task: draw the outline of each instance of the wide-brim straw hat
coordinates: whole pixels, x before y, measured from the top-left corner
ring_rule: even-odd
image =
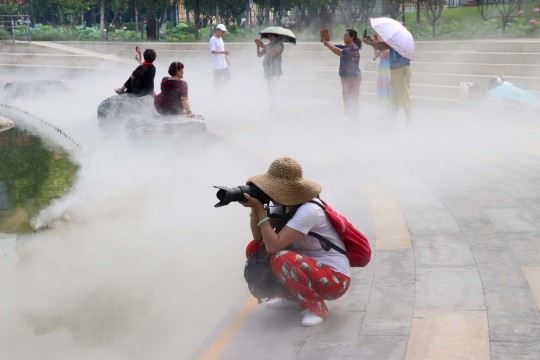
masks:
[[[318,196],[322,190],[322,186],[308,179],[303,178],[303,172],[300,162],[288,157],[283,157],[273,161],[268,169],[267,173],[250,177],[247,181],[253,183],[269,196],[273,200],[278,203],[284,205],[295,205],[304,203]]]

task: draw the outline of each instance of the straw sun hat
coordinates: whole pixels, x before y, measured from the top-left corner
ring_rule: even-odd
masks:
[[[283,205],[295,205],[304,203],[318,196],[323,188],[320,185],[310,180],[303,178],[303,173],[301,164],[297,161],[288,157],[283,157],[273,161],[268,169],[267,173],[250,177],[247,181],[253,183],[263,191],[273,200]]]

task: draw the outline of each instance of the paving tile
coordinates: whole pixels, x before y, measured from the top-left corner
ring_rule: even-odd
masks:
[[[260,305],[260,307],[251,314],[242,327],[220,356],[219,360],[256,359],[295,359],[298,352],[309,336],[312,329],[300,326],[301,317],[299,315],[299,311],[293,310],[275,310],[265,309]]]
[[[411,234],[424,233],[445,233],[452,232],[459,233],[461,230],[458,224],[450,212],[446,208],[442,209],[434,209],[429,207],[421,210],[407,208],[403,210]]]
[[[485,303],[482,285],[476,266],[466,266],[462,267],[423,267],[417,268],[416,277],[416,310],[432,310],[436,309],[453,310],[485,310]]]
[[[507,232],[540,231],[540,218],[526,208],[518,207],[513,207],[509,208],[503,208],[485,209],[484,211],[495,225],[498,230],[502,232]]]
[[[523,178],[517,181],[502,181],[498,182],[497,186],[506,193],[516,199],[538,199],[540,192],[540,185],[536,184],[532,182],[527,178]]]
[[[415,311],[413,322],[405,360],[431,359],[438,360],[457,359],[486,360],[490,359],[488,324],[485,311]]]
[[[525,266],[533,266],[537,265],[540,266],[540,248],[539,244],[540,240],[540,232],[534,232],[530,233],[526,232],[521,232],[517,233],[508,233],[506,239],[508,245],[520,265]]]
[[[415,235],[413,239],[415,258],[415,263],[417,267],[428,266],[469,266],[476,265],[467,240],[463,234],[457,233],[448,234],[444,233],[439,234],[421,235]]]
[[[306,342],[306,345],[319,345],[339,343],[342,344],[354,344],[359,334],[365,314],[362,312],[353,313],[342,311],[338,312],[336,308],[336,311],[333,311],[321,325],[315,326],[311,332],[309,337]]]
[[[351,359],[380,360],[393,360],[404,359],[409,338],[408,336],[360,336],[358,339],[353,351],[354,355]]]
[[[520,205],[519,201],[508,194],[495,187],[484,186],[480,186],[475,189],[470,191],[466,194],[472,201],[478,205],[483,208],[492,208],[511,207],[515,207]]]
[[[363,184],[361,188],[363,195],[367,202],[370,208],[373,220],[376,246],[377,249],[388,249],[411,248],[411,243],[410,236],[405,219],[398,203],[388,188],[382,184],[378,183],[373,183],[369,184]]]
[[[372,285],[371,281],[367,282],[361,282],[359,283],[357,279],[353,279],[350,287],[346,293],[340,298],[336,300],[326,302],[330,312],[333,312],[333,309],[339,309],[343,311],[352,312],[365,312],[367,308],[368,303]]]
[[[485,249],[473,248],[473,252],[484,288],[513,287],[522,287],[527,286],[527,282],[516,257],[510,250],[506,242],[505,245],[498,248],[491,248]]]
[[[540,199],[527,199],[522,201],[524,207],[525,207],[529,210],[534,214],[539,217],[540,217]]]
[[[464,233],[489,232],[495,232],[497,230],[491,220],[481,208],[478,204],[474,203],[470,198],[459,195],[461,196],[451,198],[445,197],[444,202],[448,210],[450,211]]]
[[[363,336],[372,335],[403,335],[408,336],[414,310],[414,284],[405,284],[399,285],[395,284],[393,285],[379,285],[374,286],[371,293],[367,311],[362,326],[360,334]]]
[[[259,360],[274,360],[278,359],[289,360],[296,360],[301,344],[297,344],[297,346],[291,346],[287,343],[279,342],[270,337],[266,337],[266,341],[254,341],[246,340],[238,342],[234,342],[219,356],[219,360],[251,360],[255,359]]]
[[[538,316],[538,312],[532,294],[528,285],[521,287],[506,287],[486,288],[485,292],[488,314],[490,335],[491,341],[516,342],[540,342],[540,320]]]
[[[522,342],[499,342],[491,341],[491,360],[538,360],[540,356],[540,343]]]
[[[523,272],[525,275],[528,283],[533,295],[536,305],[537,309],[540,309],[540,267],[522,267]]]
[[[505,240],[508,235],[501,233],[497,231],[496,233],[464,233],[466,236],[470,246],[472,250],[477,249],[499,249],[502,251],[508,251],[508,245]]]
[[[295,360],[339,360],[350,359],[354,357],[354,353],[353,344],[342,344],[338,342],[331,344],[328,343],[324,344],[305,344],[300,350],[298,354],[295,358]],[[276,359],[281,359],[279,358],[273,358]]]
[[[375,255],[376,257],[374,277],[373,283],[380,285],[394,285],[413,284],[415,280],[414,253],[413,249],[399,249],[395,250],[378,250]]]

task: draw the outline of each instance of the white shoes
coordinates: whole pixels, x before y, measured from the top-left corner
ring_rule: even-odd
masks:
[[[272,298],[265,303],[265,308],[272,309],[299,309],[299,304],[291,300],[284,298]],[[324,319],[308,309],[306,309],[301,312],[302,318],[301,325],[305,327],[310,327],[318,325],[322,323]]]
[[[307,309],[302,312],[303,317],[302,320],[301,325],[305,327],[310,327],[315,326],[321,324],[324,320],[324,319],[308,309]]]
[[[295,302],[291,300],[284,298],[272,298],[265,303],[265,308],[272,309],[298,309],[299,307],[298,303]]]

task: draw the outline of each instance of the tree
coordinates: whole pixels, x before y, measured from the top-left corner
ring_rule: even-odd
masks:
[[[372,13],[376,3],[376,0],[344,0],[341,2],[340,9],[344,15],[344,19],[348,26],[348,27],[355,28],[357,24],[361,23],[366,24],[369,18]]]
[[[495,11],[495,5],[493,0],[476,0],[476,4],[479,11],[484,21],[488,21],[492,18]]]
[[[22,3],[19,2],[21,1],[15,0],[4,0],[0,2],[0,15],[17,15],[21,14],[22,7]]]
[[[316,23],[320,27],[331,30],[333,26],[333,22],[338,4],[338,0],[314,0],[310,1],[298,0],[293,0],[292,5],[296,10],[298,18],[302,24],[302,27],[309,27]]]
[[[159,28],[160,24],[166,20],[163,15],[170,6],[170,0],[138,0],[140,5],[141,13],[146,16],[147,36],[147,40],[157,40],[159,37]]]
[[[196,29],[195,36],[198,41],[199,38],[199,30],[204,27],[206,22],[211,21],[212,17],[216,15],[216,11],[217,0],[184,0],[184,5],[187,11],[193,11],[195,20]]]
[[[432,28],[432,35],[435,36],[435,29],[439,22],[441,18],[442,14],[446,1],[447,0],[418,0],[422,3],[420,5],[421,11],[426,17]]]
[[[402,3],[406,0],[383,0],[383,4],[384,10],[385,12],[389,13],[391,18],[397,20],[399,16],[402,12]]]
[[[246,0],[220,0],[219,2],[220,16],[223,22],[227,24],[232,23],[236,23],[243,15],[245,11],[247,4]]]
[[[507,26],[510,21],[512,15],[516,10],[519,4],[519,0],[476,0],[477,6],[482,16],[485,21],[492,19],[494,16],[495,11],[498,12],[502,23],[502,31],[505,32]]]

